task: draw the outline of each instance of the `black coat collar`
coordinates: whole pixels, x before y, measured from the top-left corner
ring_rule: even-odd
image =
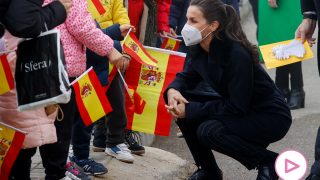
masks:
[[[228,38],[225,34],[226,33],[221,32],[219,36],[214,38],[210,44],[208,56],[209,63],[213,63],[215,64],[217,63],[224,66],[228,64],[230,54],[231,50],[232,47],[235,42]],[[189,52],[191,56],[191,57],[196,59],[202,55],[203,53],[207,54],[207,52],[206,51],[202,49],[202,47],[198,44],[199,45],[190,46],[189,48]]]
[[[223,75],[226,69],[230,62],[230,53],[232,52],[232,48],[235,42],[228,38],[223,34],[221,34],[220,37],[215,37],[210,44],[209,53],[208,53],[199,45],[192,46],[189,48],[189,52],[191,60],[191,64],[196,71],[201,75],[206,82],[208,82],[220,95],[220,86],[222,82]]]

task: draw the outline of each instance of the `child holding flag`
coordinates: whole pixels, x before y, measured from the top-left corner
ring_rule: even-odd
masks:
[[[128,141],[130,137],[125,135],[125,131],[127,120],[124,103],[124,88],[123,83],[116,69],[114,75],[110,74],[109,68],[111,72],[108,62],[100,60],[105,57],[100,56],[92,51],[87,49],[87,68],[92,66],[97,74],[102,85],[107,89],[108,89],[106,94],[109,100],[113,110],[112,112],[95,123],[93,146],[94,145],[93,151],[105,151],[108,155],[113,156],[122,161],[129,162],[133,162],[134,158],[127,146],[124,142],[127,141],[131,148],[145,151],[144,148],[134,141]],[[112,0],[108,1],[101,1],[102,4],[106,11],[111,13],[105,13],[96,19],[102,29],[102,33],[109,35],[114,41],[114,46],[118,51],[122,51],[120,42],[126,34],[130,28],[134,28],[130,24],[126,9],[123,6],[122,0]],[[91,160],[89,157],[92,126],[86,127],[80,117],[73,126],[73,131],[72,140],[74,156],[70,156],[70,160],[82,168],[86,173],[95,175],[107,172],[105,169],[100,168],[95,161]],[[95,16],[94,9],[88,8],[94,18]]]
[[[132,153],[141,155],[145,152],[144,147],[139,144],[132,136],[134,132],[129,130],[122,134],[126,127],[127,119],[124,104],[124,94],[123,90],[124,88],[118,73],[114,78],[114,84],[110,84],[110,88],[107,95],[113,108],[114,112],[111,112],[108,118],[113,119],[108,123],[106,119],[106,121],[100,120],[102,121],[97,122],[96,127],[94,133],[94,138],[93,143],[94,147],[94,151],[104,151],[107,145],[108,146],[120,144],[125,141],[129,149]],[[119,41],[123,40],[129,29],[130,28],[134,27],[134,32],[136,32],[136,26],[132,26],[131,27],[127,9],[123,5],[123,0],[101,0],[102,4],[106,11],[112,13],[106,13],[96,19],[100,27],[104,32],[108,32],[114,41],[115,47],[118,51],[123,51]],[[108,75],[108,71],[109,67],[108,64],[102,65],[100,60],[97,56],[93,55],[95,57],[88,57],[88,59],[93,60],[93,63],[100,62],[100,65],[96,63],[96,69],[100,69],[100,76],[104,74]],[[115,100],[111,100],[116,96],[117,97]],[[106,80],[101,79],[102,83]],[[106,67],[104,70],[100,67]],[[90,65],[94,66],[91,62]],[[104,79],[107,79],[106,75]],[[125,136],[123,139],[123,134]]]
[[[85,51],[87,47],[91,49],[98,54],[107,58],[108,58],[109,62],[116,65],[120,69],[128,65],[128,60],[126,59],[114,48],[112,39],[97,28],[88,10],[87,1],[79,0],[72,0],[73,5],[71,8],[65,23],[57,27],[61,33],[61,39],[64,50],[68,75],[70,82],[74,80],[86,70],[86,56]],[[64,177],[66,172],[65,167],[68,155],[71,136],[71,132],[72,124],[79,119],[79,112],[77,109],[74,94],[72,92],[70,103],[60,105],[64,115],[63,120],[55,122],[57,133],[58,142],[57,143],[45,145],[44,149],[45,149],[44,153],[47,158],[44,162],[44,166],[46,170],[46,179],[60,179]],[[72,171],[72,168],[68,168],[68,173],[71,173],[76,176],[78,175]],[[54,0],[45,0],[45,3],[49,3]],[[102,169],[104,168],[102,164],[98,164]]]
[[[35,110],[31,110],[22,112],[18,111],[17,106],[17,102],[15,89],[14,89],[0,96],[0,116],[1,122],[7,124],[24,131],[28,133],[26,136],[21,149],[12,167],[8,179],[30,179],[31,159],[35,154],[38,146],[39,148],[44,165],[48,156],[44,153],[45,148],[45,144],[49,144],[57,142],[56,127],[55,129],[54,123],[57,113],[56,109],[52,109],[50,112],[45,110],[45,108],[40,108]],[[6,51],[10,51],[15,50],[19,39],[14,37],[7,32],[4,38],[0,40],[6,43],[5,47],[0,49],[0,52]],[[6,56],[10,66],[12,74],[14,74],[15,65],[16,59],[16,52],[11,52],[4,56]],[[83,177],[81,171],[78,176]]]

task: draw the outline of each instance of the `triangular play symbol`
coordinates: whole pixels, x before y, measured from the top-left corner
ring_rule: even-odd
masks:
[[[301,166],[287,159],[285,159],[285,173],[288,173],[294,170],[299,168]]]

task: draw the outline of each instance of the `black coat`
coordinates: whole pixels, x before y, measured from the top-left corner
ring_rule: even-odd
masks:
[[[276,87],[273,81],[259,64],[256,64],[247,50],[239,43],[231,40],[222,35],[221,39],[216,38],[211,42],[209,53],[205,52],[199,45],[191,47],[187,56],[189,60],[184,71],[177,74],[175,80],[169,85],[167,90],[173,88],[183,93],[197,85],[197,83],[203,80],[207,82],[222,97],[205,101],[201,101],[193,100],[193,97],[185,96],[189,102],[186,106],[186,121],[203,121],[213,119],[222,120],[226,125],[232,129],[237,129],[242,125],[248,127],[254,124],[251,129],[259,129],[254,126],[260,126],[267,131],[272,130],[273,126],[278,126],[282,124],[284,128],[280,128],[282,137],[286,133],[291,123],[291,113],[285,102],[284,98]]]
[[[318,19],[318,28],[320,25],[320,2],[317,0],[300,0],[301,2],[301,9],[302,13],[305,12],[316,12]],[[317,58],[318,62],[318,68],[320,74],[320,57],[318,54]],[[318,37],[317,49],[318,52],[320,52],[320,44],[319,44],[320,42]],[[320,31],[318,31],[318,36],[319,38],[320,36]]]
[[[42,7],[44,0],[0,0],[0,21],[5,27],[9,32],[15,36],[23,38],[34,37],[39,36],[40,32],[46,30],[46,25],[49,30],[61,24],[65,21],[67,15],[64,7],[60,1],[55,1],[51,3],[46,6]]]

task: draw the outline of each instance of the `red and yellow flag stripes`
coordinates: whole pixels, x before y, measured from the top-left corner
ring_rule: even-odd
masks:
[[[74,88],[77,105],[81,116],[85,125],[88,126],[99,119],[107,114],[112,111],[112,108],[109,102],[98,78],[96,74],[92,68],[90,68],[82,75],[78,78],[72,83]]]
[[[101,2],[99,1],[101,0],[87,0],[88,4],[88,10],[91,14],[94,19],[98,18],[106,12],[106,11]]]
[[[179,49],[181,40],[169,37],[164,37],[163,39],[163,43],[161,44],[161,48],[169,50],[176,51]]]
[[[9,174],[14,163],[19,153],[24,141],[25,137],[25,133],[19,130],[0,122],[0,179],[4,180],[9,178]]]
[[[124,41],[123,48],[124,52],[125,52],[128,54],[135,60],[142,64],[144,64],[150,66],[157,66],[157,60],[151,56],[149,54],[145,49],[141,43],[136,37],[133,32],[130,32],[126,37]]]
[[[14,79],[9,65],[8,61],[6,57],[6,54],[4,54],[0,56],[0,90],[0,95],[5,93],[13,89],[14,89]]]
[[[134,113],[138,114],[142,114],[145,106],[146,105],[146,101],[143,99],[141,97],[133,88],[128,88],[128,91],[126,91],[126,107],[131,110],[129,111],[134,111]]]
[[[125,78],[128,86],[138,93],[139,93],[141,97],[146,103],[142,113],[139,114],[130,109],[128,105],[125,107],[127,108],[128,124],[127,128],[133,130],[153,134],[165,136],[169,135],[171,119],[171,115],[168,114],[165,108],[165,102],[163,98],[163,93],[166,88],[169,84],[175,77],[176,73],[182,70],[185,57],[185,54],[161,49],[155,48],[146,47],[147,52],[154,58],[158,60],[158,66],[156,67],[149,66],[143,65],[135,61],[131,61],[130,65],[126,73],[126,77]]]

